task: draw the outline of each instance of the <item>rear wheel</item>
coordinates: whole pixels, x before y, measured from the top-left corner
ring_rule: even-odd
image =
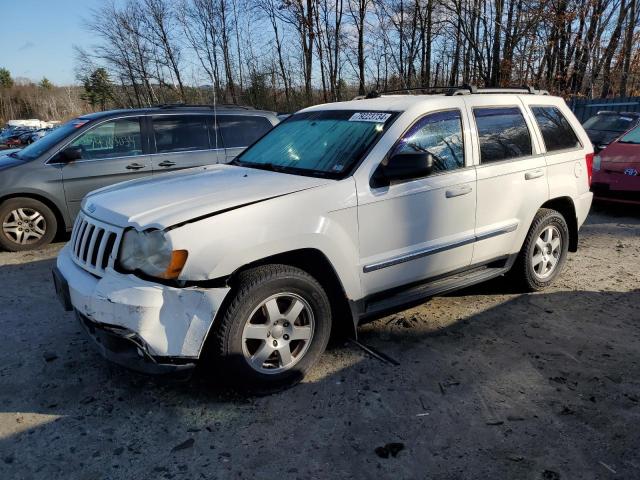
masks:
[[[1,224],[0,235],[0,246],[9,251],[22,251],[40,248],[50,243],[54,238],[57,228],[56,217],[49,207],[35,199],[18,197],[7,200],[0,207],[0,220]]]
[[[540,209],[535,216],[517,260],[513,268],[512,273],[524,288],[530,291],[540,290],[549,286],[560,273],[566,260],[569,242],[569,232],[567,224],[564,218],[559,212],[549,209]]]
[[[326,294],[318,282],[303,270],[285,265],[266,265],[241,273],[236,291],[224,314],[216,332],[217,356],[224,364],[222,371],[226,372],[228,379],[241,388],[262,393],[280,389],[298,383],[317,361],[326,347],[331,329],[331,308]]]

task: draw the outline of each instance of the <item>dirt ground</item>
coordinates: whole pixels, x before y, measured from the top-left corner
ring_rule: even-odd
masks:
[[[72,315],[61,311],[50,280],[50,270],[61,242],[39,253],[0,254],[0,479],[280,478],[509,479],[640,479],[640,212],[637,207],[613,208],[595,207],[582,231],[579,253],[570,255],[566,270],[551,290],[531,295],[517,293],[501,279],[428,302],[421,306],[362,327],[360,340],[399,362],[397,366],[377,360],[351,344],[333,346],[307,380],[291,390],[265,397],[244,397],[199,378],[184,382],[143,377],[109,364],[96,353]],[[385,459],[374,449],[398,442],[405,448]]]

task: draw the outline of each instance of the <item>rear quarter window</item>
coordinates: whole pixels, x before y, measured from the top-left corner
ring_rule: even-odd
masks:
[[[581,144],[567,119],[564,116],[558,108],[550,106],[531,107],[531,108],[541,132],[547,152],[550,152],[567,149],[580,148]]]
[[[492,107],[488,108],[477,108],[473,110],[479,138],[481,158],[481,164],[526,157],[532,155],[532,146],[530,133],[521,110],[517,107]]]
[[[233,148],[246,147],[252,144],[266,133],[274,126],[264,117],[252,115],[219,115],[217,118],[219,128],[224,144],[225,148]]]

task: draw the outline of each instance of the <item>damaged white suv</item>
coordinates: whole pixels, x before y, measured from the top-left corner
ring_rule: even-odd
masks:
[[[333,329],[347,327],[353,331],[358,323],[436,295],[509,273],[530,291],[548,286],[561,271],[568,251],[577,251],[578,233],[592,202],[589,186],[593,151],[589,139],[563,100],[532,89],[495,90],[470,88],[429,95],[392,95],[317,106],[298,112],[260,139],[230,164],[203,167],[101,189],[85,197],[69,243],[60,253],[54,273],[56,288],[66,308],[74,311],[109,360],[146,372],[169,372],[208,363],[237,382],[250,387],[275,387],[295,383],[319,359]]]

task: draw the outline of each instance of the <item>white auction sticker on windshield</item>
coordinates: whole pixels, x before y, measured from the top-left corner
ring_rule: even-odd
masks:
[[[385,122],[391,117],[391,113],[373,112],[357,112],[350,117],[349,121],[358,121],[362,122],[383,123]]]

